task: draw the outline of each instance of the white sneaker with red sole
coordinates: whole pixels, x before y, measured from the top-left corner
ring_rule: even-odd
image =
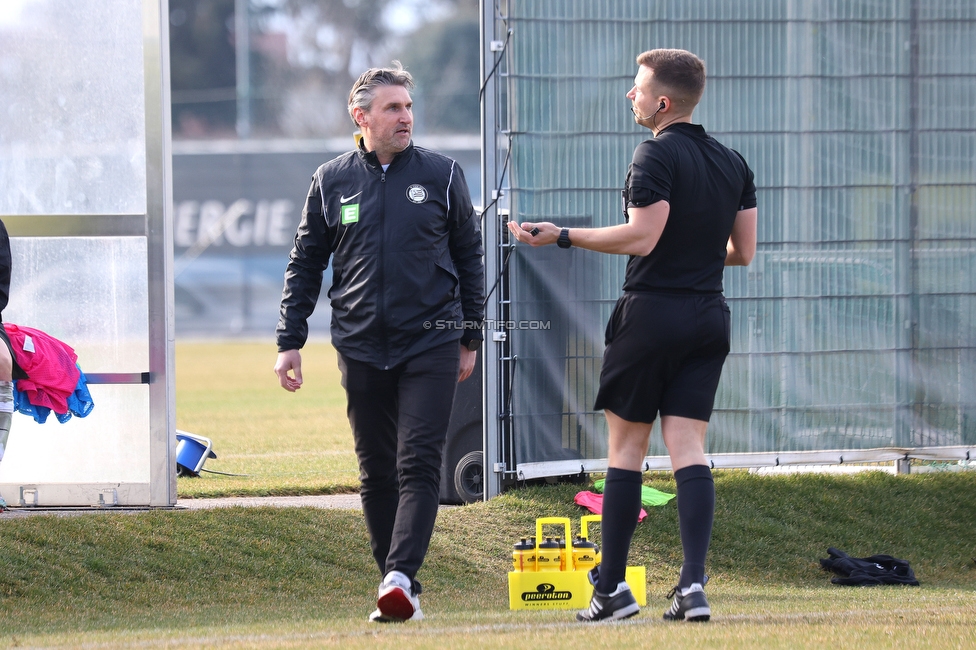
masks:
[[[377,610],[370,615],[369,620],[375,622],[401,622],[409,620],[417,621],[425,618],[420,608],[419,597],[412,593],[412,582],[404,573],[393,571],[386,575],[381,584],[378,591]]]

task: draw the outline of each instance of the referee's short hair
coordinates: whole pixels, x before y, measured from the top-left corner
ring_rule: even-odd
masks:
[[[410,92],[415,85],[411,74],[404,69],[399,60],[393,60],[391,68],[371,68],[362,73],[353,86],[350,92],[348,102],[348,111],[355,124],[353,110],[357,107],[369,112],[376,90],[379,86],[389,86],[396,85],[403,86]]]
[[[704,91],[706,76],[704,61],[691,52],[680,49],[654,49],[641,53],[636,59],[638,64],[652,69],[655,83],[660,84],[673,101],[678,102],[680,107],[686,110],[691,110],[698,104]]]

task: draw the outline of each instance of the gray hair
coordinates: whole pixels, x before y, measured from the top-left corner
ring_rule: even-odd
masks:
[[[377,87],[382,86],[391,86],[396,85],[405,87],[410,92],[415,86],[412,75],[404,69],[399,60],[393,60],[391,68],[371,68],[361,74],[351,89],[348,102],[348,112],[354,122],[353,110],[357,107],[369,112]]]

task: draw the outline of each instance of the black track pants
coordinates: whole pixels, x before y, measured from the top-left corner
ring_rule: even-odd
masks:
[[[362,504],[373,554],[382,575],[395,570],[403,573],[413,580],[426,555],[438,508],[442,456],[457,383],[460,351],[459,342],[453,341],[414,357],[389,370],[382,370],[339,354],[338,359],[348,403],[347,412],[354,437],[360,471]]]

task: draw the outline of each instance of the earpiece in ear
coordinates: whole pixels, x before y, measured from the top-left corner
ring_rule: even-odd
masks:
[[[659,110],[665,110],[666,106],[665,102],[662,100],[659,105],[658,111]]]

